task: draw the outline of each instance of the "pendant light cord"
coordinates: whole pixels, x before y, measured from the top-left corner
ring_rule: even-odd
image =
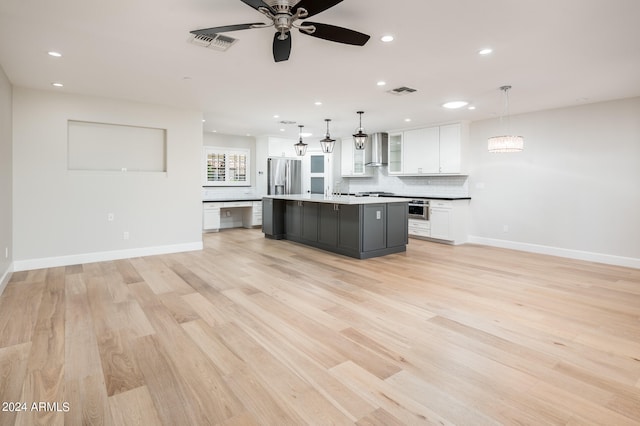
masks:
[[[506,85],[499,88],[504,92],[504,112],[506,115],[506,135],[510,134],[510,124],[509,101],[509,97],[508,93],[511,88],[511,86]],[[500,116],[500,120],[501,126],[505,127],[504,126],[503,121],[504,116],[502,115]]]

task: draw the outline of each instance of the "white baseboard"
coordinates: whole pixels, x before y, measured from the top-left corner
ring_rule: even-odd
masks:
[[[640,259],[576,250],[567,249],[541,245],[481,237],[469,235],[467,243],[472,243],[496,247],[549,255],[614,265],[640,269]]]
[[[12,275],[14,266],[12,262],[8,268],[5,272],[0,279],[0,294],[1,296],[8,283]]]
[[[45,268],[80,264],[137,257],[190,251],[203,250],[203,245],[202,241],[196,242],[162,246],[147,247],[121,250],[109,251],[54,257],[14,261],[14,271],[20,271]]]

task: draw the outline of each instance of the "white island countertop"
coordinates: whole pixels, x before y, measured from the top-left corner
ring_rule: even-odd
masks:
[[[340,204],[358,205],[363,204],[380,204],[403,203],[411,202],[411,198],[379,197],[370,197],[372,196],[363,197],[347,195],[330,195],[326,196],[322,194],[290,194],[286,195],[265,195],[262,197],[269,198],[287,200],[298,201],[317,202],[321,203]]]

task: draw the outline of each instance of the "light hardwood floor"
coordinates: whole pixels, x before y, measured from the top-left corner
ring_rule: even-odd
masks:
[[[631,269],[471,245],[449,246],[411,239],[406,253],[366,260],[351,259],[288,242],[264,239],[260,230],[235,229],[206,235],[203,251],[15,273],[0,299],[0,401],[27,403],[27,411],[0,411],[0,425],[64,424],[149,425],[261,424],[265,425],[338,424],[414,425],[418,424],[489,425],[493,424],[640,425],[640,270]],[[50,402],[44,410],[31,410],[33,402]]]

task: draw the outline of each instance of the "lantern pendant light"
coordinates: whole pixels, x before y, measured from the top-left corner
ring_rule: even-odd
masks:
[[[508,85],[500,86],[500,90],[504,92],[505,102],[505,109],[507,126],[506,127],[506,135],[496,136],[488,138],[488,151],[495,153],[519,152],[524,150],[524,140],[523,136],[515,136],[510,134],[509,107],[508,92],[512,87]],[[499,120],[502,124],[502,115]]]
[[[297,156],[304,156],[306,153],[307,148],[307,144],[303,142],[302,137],[302,131],[303,125],[299,125],[299,142],[295,144],[294,145],[294,146]]]
[[[326,134],[324,139],[320,140],[320,142],[321,148],[323,153],[332,153],[334,147],[335,141],[335,139],[331,139],[329,131],[329,125],[330,119],[324,119],[327,124],[327,129]]]
[[[362,117],[363,111],[358,111],[357,114],[359,114],[360,120],[360,126],[356,129],[356,133],[352,135],[354,139],[355,150],[363,150],[365,149],[368,136],[364,131],[364,129],[362,126]]]

